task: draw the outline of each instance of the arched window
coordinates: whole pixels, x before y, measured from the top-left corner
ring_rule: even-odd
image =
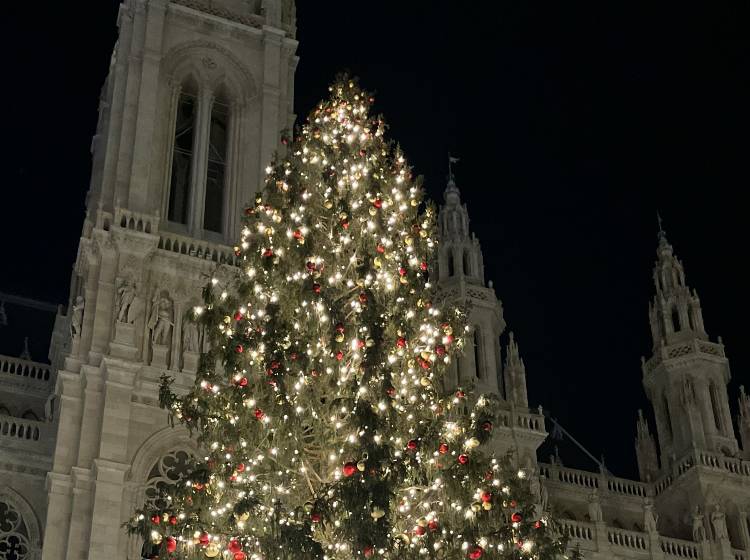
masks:
[[[449,250],[448,253],[448,259],[447,257],[448,263],[448,275],[449,277],[453,277],[455,273],[454,266],[454,254],[452,250]]]
[[[168,212],[167,216],[170,221],[183,224],[188,224],[188,216],[191,179],[197,111],[197,88],[194,83],[189,81],[183,87],[179,97],[176,112],[172,160],[172,168],[170,184]]]
[[[223,228],[226,168],[227,164],[227,154],[229,115],[229,108],[226,102],[217,99],[212,106],[209,138],[208,157],[203,224],[205,230],[221,233]]]
[[[710,397],[713,415],[716,429],[720,432],[724,431],[723,430],[723,425],[721,413],[721,409],[719,405],[719,398],[718,389],[716,385],[711,381],[709,388]]]
[[[675,333],[680,331],[680,321],[679,312],[677,308],[678,307],[674,307],[671,315],[673,330]]]
[[[30,420],[39,421],[39,417],[31,410],[29,409],[22,414],[22,418]]]
[[[173,486],[181,480],[188,474],[190,465],[192,458],[189,452],[182,450],[175,450],[163,456],[159,461],[158,460],[149,473],[146,485],[146,501],[160,509],[166,508],[167,504],[164,497],[167,491]]]
[[[671,415],[670,413],[668,400],[665,393],[662,397],[663,403],[664,417],[666,425],[668,437],[672,440],[673,434],[671,420]]]
[[[483,355],[483,346],[480,327],[476,326],[474,330],[473,339],[474,344],[475,362],[475,375],[478,380],[484,377],[483,373],[484,366],[482,357]]]
[[[465,275],[472,275],[473,271],[472,269],[471,256],[469,251],[463,251],[463,267]]]
[[[32,548],[29,541],[29,531],[26,522],[16,507],[9,501],[0,496],[0,557],[4,560],[25,560],[31,557],[30,553]]]

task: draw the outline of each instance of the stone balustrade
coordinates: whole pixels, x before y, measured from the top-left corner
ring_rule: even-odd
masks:
[[[498,414],[497,420],[499,424],[499,427],[512,428],[532,431],[537,432],[542,434],[546,434],[544,419],[544,415],[531,412],[524,412],[516,410],[501,410]]]
[[[568,468],[557,465],[540,463],[540,471],[548,480],[591,490],[607,491],[615,495],[645,498],[653,494],[649,484],[616,477],[610,475],[593,473],[586,471]]]
[[[238,261],[232,248],[228,246],[213,243],[163,231],[159,233],[158,248],[165,251],[186,255],[222,264],[238,265]]]
[[[576,541],[593,541],[595,538],[596,527],[590,523],[586,523],[568,519],[559,519],[557,522],[562,534]],[[584,544],[580,546],[584,549]]]
[[[698,340],[696,339],[689,342],[672,344],[663,346],[647,361],[643,363],[643,369],[645,374],[650,374],[659,364],[668,359],[672,359],[693,354],[703,354],[722,358],[726,357],[723,344]]]
[[[738,550],[734,549],[736,550],[733,550],[733,554],[734,560],[748,560],[750,557],[747,552]]]
[[[701,548],[695,543],[671,538],[661,537],[660,540],[661,549],[667,557],[671,557],[685,559],[697,559],[701,558]]]
[[[129,230],[147,233],[156,233],[159,228],[159,216],[152,214],[147,214],[136,212],[127,209],[116,207],[114,217],[114,225]]]
[[[44,423],[33,420],[14,417],[5,415],[0,415],[0,437],[5,438],[14,438],[19,440],[34,441],[39,441],[43,432]]]
[[[649,550],[648,534],[637,532],[616,528],[611,528],[607,527],[607,539],[610,545],[644,551]]]
[[[50,365],[40,363],[22,359],[0,355],[0,379],[27,380],[37,383],[42,387],[48,385],[52,377],[51,369]]]

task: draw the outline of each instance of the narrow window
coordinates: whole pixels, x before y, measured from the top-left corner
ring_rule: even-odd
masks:
[[[207,230],[222,233],[224,204],[227,146],[228,118],[228,107],[224,104],[215,101],[212,109],[209,140],[209,147],[203,227]]]
[[[480,379],[483,377],[482,372],[483,367],[482,358],[482,347],[481,330],[477,325],[474,330],[474,340],[475,362],[475,374],[476,378]]]
[[[188,216],[188,203],[190,191],[191,171],[193,152],[193,143],[196,113],[196,97],[189,93],[182,93],[179,98],[177,110],[169,200],[168,219],[173,222],[186,224]]]
[[[675,333],[680,331],[680,321],[678,309],[675,307],[672,311],[672,318],[673,330]]]
[[[671,420],[671,417],[669,409],[669,404],[666,395],[663,395],[663,403],[664,415],[667,428],[667,432],[670,439],[672,439],[673,435]]]
[[[721,433],[723,429],[722,425],[721,410],[719,406],[719,400],[718,391],[716,385],[712,382],[709,387],[710,397],[714,419],[716,429]]]
[[[464,274],[467,275],[471,275],[472,273],[471,260],[471,256],[469,252],[468,251],[464,251],[463,256],[463,260]]]
[[[449,250],[448,253],[448,275],[449,277],[453,277],[455,272],[454,269],[454,256],[453,251]]]

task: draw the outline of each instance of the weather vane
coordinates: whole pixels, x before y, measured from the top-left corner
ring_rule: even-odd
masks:
[[[451,155],[449,151],[448,155],[448,159],[449,175],[448,177],[450,181],[454,180],[454,175],[452,171],[452,164],[458,163],[460,160],[460,158],[452,156]]]

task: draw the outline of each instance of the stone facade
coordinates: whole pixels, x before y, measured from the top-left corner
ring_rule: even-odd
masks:
[[[261,183],[266,163],[280,146],[281,132],[293,125],[294,72],[296,67],[295,12],[292,0],[124,0],[118,17],[119,36],[101,98],[99,124],[92,145],[92,179],[68,305],[57,317],[49,355],[51,365],[0,356],[0,559],[139,559],[142,543],[124,533],[120,524],[160,486],[174,480],[195,448],[185,432],[168,427],[167,414],[157,406],[157,387],[162,373],[175,377],[176,388],[191,386],[203,343],[198,329],[185,318],[210,276],[234,264],[233,240],[241,210]],[[658,443],[642,413],[638,417],[636,446],[641,482],[537,462],[537,450],[547,436],[542,410],[529,409],[524,362],[512,333],[505,337],[506,324],[491,282],[485,284],[481,246],[470,230],[468,210],[451,175],[439,217],[440,245],[437,266],[442,295],[467,305],[473,330],[466,354],[455,363],[446,384],[474,384],[481,391],[498,394],[503,404],[494,439],[498,452],[512,451],[519,466],[532,474],[540,508],[553,508],[571,542],[592,559],[629,558],[750,560],[747,513],[750,500],[750,398],[742,392],[738,425],[742,446],[737,443],[726,390],[730,372],[722,343],[708,340],[697,295],[687,287],[684,270],[662,232],[659,237],[650,320],[654,343],[651,358],[643,363],[643,383],[655,413]]]

